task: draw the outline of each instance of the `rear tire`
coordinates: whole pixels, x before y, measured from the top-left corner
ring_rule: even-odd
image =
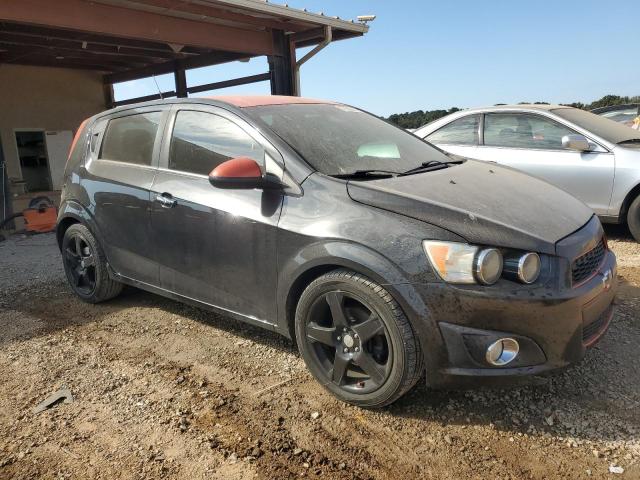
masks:
[[[109,277],[106,258],[102,249],[97,241],[87,227],[81,224],[73,224],[66,230],[62,240],[62,249],[63,263],[67,279],[74,293],[82,300],[89,303],[99,303],[113,298],[121,293],[123,285]]]
[[[634,200],[629,207],[627,215],[627,221],[628,227],[632,235],[636,241],[640,242],[640,196],[637,196]]]
[[[412,388],[424,372],[422,353],[419,342],[407,318],[396,301],[383,287],[363,276],[352,271],[340,269],[327,273],[314,281],[303,291],[296,310],[295,325],[296,340],[302,356],[311,373],[324,387],[341,400],[361,407],[378,408],[391,404]]]

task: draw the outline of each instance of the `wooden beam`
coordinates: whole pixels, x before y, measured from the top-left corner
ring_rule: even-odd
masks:
[[[59,68],[87,70],[91,70],[104,73],[109,72],[118,72],[122,70],[122,68],[118,68],[111,65],[98,64],[85,61],[81,62],[64,60],[58,60],[46,58],[23,58],[9,62],[5,61],[0,53],[0,63],[25,65],[32,66],[37,66]]]
[[[145,96],[138,97],[125,100],[114,102],[114,106],[120,106],[127,105],[165,98],[176,97],[176,91],[167,91],[160,94],[153,94]]]
[[[114,56],[139,58],[143,57],[147,59],[147,64],[150,60],[169,60],[195,55],[182,53],[177,54],[170,50],[165,51],[140,49],[133,47],[109,45],[99,44],[78,39],[77,40],[67,39],[55,39],[50,37],[34,36],[4,32],[0,30],[0,44],[8,45],[37,47],[76,51],[101,55],[106,54]]]
[[[221,25],[217,25],[120,7],[87,2],[81,0],[4,0],[0,4],[0,20],[17,22],[83,31],[128,38],[182,45],[188,45],[234,52],[247,52],[257,55],[268,55],[272,53],[271,32],[241,30]]]
[[[268,18],[264,16],[260,17],[234,12],[216,7],[206,1],[194,0],[190,2],[176,2],[176,0],[95,0],[102,3],[125,6],[129,8],[150,11],[157,13],[175,16],[182,15],[186,18],[206,19],[216,23],[246,29],[261,30],[265,28],[286,30],[295,32],[309,28],[309,24],[297,23],[286,21],[282,21],[274,17]]]
[[[146,53],[175,55],[175,53],[168,44],[117,37],[101,35],[91,33],[49,28],[37,26],[12,23],[0,23],[0,32],[20,38],[33,38],[42,41],[57,41],[86,42],[92,45],[96,45],[118,49],[125,48],[139,50]],[[204,49],[192,47],[184,47],[180,53],[184,55],[193,55],[203,53],[208,53],[209,49]]]
[[[23,45],[5,41],[0,37],[0,50],[6,50],[8,53],[8,61],[12,61],[11,56],[20,58],[31,53],[55,58],[60,57],[78,59],[84,59],[98,63],[107,62],[129,68],[135,68],[165,61],[166,59],[125,54],[113,53],[104,53],[80,49],[63,48],[51,45],[45,45],[33,44]]]
[[[299,43],[311,41],[315,41],[317,43],[323,40],[325,36],[325,31],[323,27],[317,28],[293,34],[290,35],[292,43]]]
[[[198,93],[213,90],[248,84],[264,81],[268,81],[271,77],[271,73],[265,73],[263,74],[253,75],[230,80],[189,87],[187,90],[189,94],[194,93]]]
[[[157,75],[172,73],[177,69],[188,69],[197,68],[225,63],[244,58],[250,57],[250,54],[243,54],[227,52],[216,52],[212,53],[196,56],[185,59],[161,63],[141,68],[118,73],[104,75],[104,83],[117,83],[139,79]]]

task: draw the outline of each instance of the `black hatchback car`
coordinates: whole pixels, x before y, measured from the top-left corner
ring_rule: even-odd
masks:
[[[86,120],[77,133],[67,166],[57,231],[66,274],[74,292],[85,301],[98,302],[114,298],[126,284],[209,309],[293,337],[313,377],[340,399],[360,406],[379,407],[397,400],[425,374],[428,386],[449,386],[475,378],[518,376],[562,368],[581,359],[588,347],[600,338],[610,323],[616,287],[616,259],[608,247],[600,222],[585,205],[560,189],[511,169],[452,156],[374,116],[347,105],[297,98],[267,96],[159,101],[114,109]]]

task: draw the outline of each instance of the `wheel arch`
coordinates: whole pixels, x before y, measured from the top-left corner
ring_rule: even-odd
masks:
[[[429,314],[427,306],[400,269],[383,256],[362,245],[344,242],[333,242],[322,245],[313,245],[293,257],[291,261],[282,268],[279,275],[278,302],[278,320],[279,330],[291,339],[295,339],[295,314],[300,296],[307,286],[324,274],[337,269],[347,269],[367,277],[385,288],[402,308],[424,346],[426,335],[425,329],[417,320]],[[296,263],[301,258],[306,260],[301,264]]]
[[[623,202],[619,217],[621,222],[627,224],[627,216],[629,208],[631,204],[640,194],[640,183],[636,184],[627,194]]]
[[[56,226],[56,238],[59,248],[61,248],[63,238],[66,231],[71,225],[79,223],[85,225],[100,243],[100,238],[97,226],[93,218],[87,210],[86,208],[76,201],[70,200],[63,203],[60,208]]]

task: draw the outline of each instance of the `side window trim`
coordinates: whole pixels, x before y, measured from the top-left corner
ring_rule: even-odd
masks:
[[[138,168],[155,170],[158,168],[160,156],[160,149],[164,131],[170,112],[170,108],[165,105],[153,105],[146,107],[129,109],[101,117],[97,119],[93,126],[102,124],[97,143],[95,152],[93,152],[89,146],[89,155],[92,160],[110,162]],[[157,112],[161,114],[153,145],[152,156],[150,165],[145,165],[128,162],[100,158],[102,154],[103,140],[109,124],[112,120],[140,114],[152,113]],[[93,137],[93,129],[91,133]]]
[[[176,121],[178,114],[182,111],[189,111],[205,113],[216,115],[231,122],[239,128],[263,148],[265,152],[265,159],[261,167],[266,171],[270,173],[278,172],[282,173],[284,169],[284,161],[280,152],[269,142],[252,126],[241,118],[229,111],[222,108],[211,105],[191,104],[181,104],[179,105],[173,105],[167,118],[163,133],[160,151],[158,169],[167,172],[173,173],[179,175],[200,178],[208,178],[208,176],[196,173],[169,168],[169,157],[171,153],[171,144]],[[275,169],[272,167],[275,162]]]

